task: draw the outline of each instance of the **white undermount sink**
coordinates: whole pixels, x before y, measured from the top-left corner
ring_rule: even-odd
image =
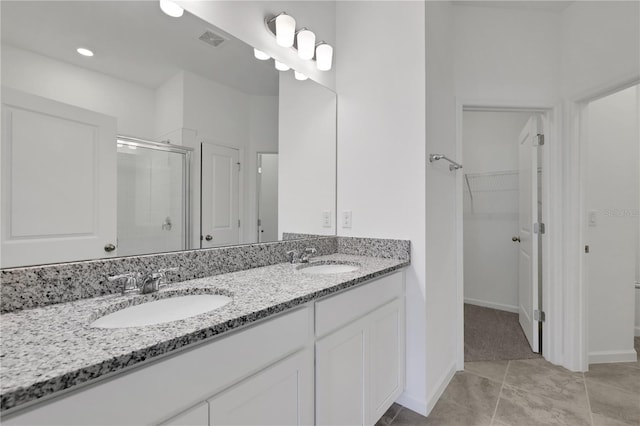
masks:
[[[118,328],[139,327],[170,322],[184,319],[205,313],[222,307],[233,300],[228,296],[215,294],[196,294],[170,297],[130,306],[101,317],[91,323],[91,327],[98,328]]]
[[[311,274],[336,274],[354,272],[360,269],[360,266],[355,264],[332,262],[322,262],[322,263],[302,265],[298,268],[300,272]]]

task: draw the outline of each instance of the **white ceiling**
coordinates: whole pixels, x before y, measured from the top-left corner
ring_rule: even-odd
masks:
[[[160,11],[157,1],[11,1],[1,0],[0,4],[1,10],[1,42],[152,88],[156,88],[183,69],[253,95],[278,95],[278,73],[273,66],[273,61],[259,61],[255,59],[251,47],[185,11],[181,18],[171,18]],[[207,30],[211,30],[229,39],[216,48],[197,39]],[[90,49],[96,54],[91,59],[76,54],[76,48],[83,46]]]
[[[575,1],[547,0],[537,0],[532,1],[528,0],[507,0],[497,1],[475,0],[454,0],[454,4],[457,5],[491,7],[523,9],[531,9],[544,10],[556,12],[562,12]]]

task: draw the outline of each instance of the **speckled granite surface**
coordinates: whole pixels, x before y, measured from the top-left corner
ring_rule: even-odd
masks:
[[[339,253],[364,256],[368,256],[388,258],[410,259],[410,240],[383,239],[348,237],[336,237],[337,241],[337,252]]]
[[[316,247],[318,255],[325,255],[337,252],[336,237],[323,237],[297,240],[187,251],[76,262],[0,270],[0,312],[4,313],[77,300],[119,293],[121,284],[108,282],[106,277],[135,271],[146,273],[163,268],[179,267],[177,272],[167,274],[168,282],[177,282],[281,263],[287,260],[286,252],[293,249],[299,250],[308,247]]]
[[[154,295],[138,296],[110,295],[3,314],[0,329],[2,336],[0,382],[0,410],[6,410],[166,353],[176,349],[228,331],[318,298],[353,286],[365,281],[408,265],[409,259],[381,258],[333,254],[314,259],[318,261],[335,260],[358,263],[362,267],[356,272],[327,275],[313,275],[297,269],[297,265],[286,263],[201,278],[174,284]],[[176,322],[126,329],[96,329],[89,326],[97,312],[109,312],[115,304],[139,303],[141,297],[148,299],[160,297],[167,291],[188,293],[217,292],[231,296],[234,301],[217,310]]]

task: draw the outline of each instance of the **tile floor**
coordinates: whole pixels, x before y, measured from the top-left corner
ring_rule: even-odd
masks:
[[[554,425],[584,425],[601,426],[640,425],[640,361],[633,363],[601,364],[591,365],[589,373],[575,373],[553,365],[541,358],[510,361],[486,361],[465,363],[465,371],[456,374],[427,419],[426,418],[395,403],[375,426],[422,426],[431,425],[462,426],[485,425],[507,426]],[[640,338],[636,338],[636,348],[640,351]]]

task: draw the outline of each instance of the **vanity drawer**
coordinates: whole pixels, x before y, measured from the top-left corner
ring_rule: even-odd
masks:
[[[346,291],[317,302],[315,306],[315,337],[321,337],[363,316],[393,299],[401,297],[403,293],[404,271],[399,271],[373,280],[351,290]]]
[[[312,307],[305,307],[263,322],[215,340],[178,353],[132,370],[78,389],[67,394],[36,405],[21,412],[2,418],[2,425],[62,424],[67,425],[130,425],[155,424],[171,418],[211,396],[310,344],[312,340]]]

